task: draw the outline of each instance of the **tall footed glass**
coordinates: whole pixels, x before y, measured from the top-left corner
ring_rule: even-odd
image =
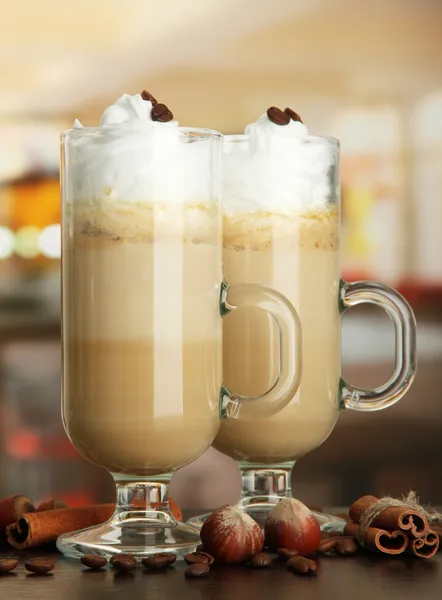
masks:
[[[56,546],[68,556],[78,557],[84,553],[110,555],[127,552],[138,557],[169,550],[181,556],[195,549],[200,535],[187,525],[177,521],[169,508],[166,487],[173,471],[197,458],[210,446],[219,429],[220,418],[236,418],[251,411],[269,415],[287,403],[298,388],[301,373],[300,330],[296,311],[279,293],[261,285],[240,284],[230,287],[222,279],[221,217],[219,199],[223,136],[213,131],[177,128],[160,130],[165,124],[139,123],[73,130],[62,135],[62,252],[63,422],[69,438],[83,456],[112,473],[117,486],[116,512],[106,524],[61,536]],[[234,396],[222,387],[222,318],[241,306],[260,306],[275,318],[282,343],[283,365],[278,384],[257,400]]]
[[[226,136],[224,146],[224,214],[223,261],[225,275],[230,282],[255,281],[270,285],[286,296],[295,307],[301,320],[302,332],[303,375],[299,389],[287,406],[273,416],[264,418],[257,414],[223,422],[213,444],[216,449],[237,460],[242,472],[242,492],[239,504],[262,524],[270,509],[281,499],[291,495],[290,483],[292,467],[296,461],[322,444],[331,433],[342,409],[370,411],[387,408],[399,400],[411,385],[416,369],[415,342],[415,321],[411,308],[399,294],[387,286],[370,282],[346,283],[340,278],[339,231],[339,145],[336,140],[306,135],[295,138],[274,137],[285,129],[268,123],[277,132],[272,138],[254,139],[252,135]],[[361,390],[350,385],[341,379],[341,314],[349,307],[363,302],[375,304],[385,309],[394,322],[396,333],[396,365],[393,375],[386,384],[374,390]],[[263,312],[253,308],[238,312],[224,322],[224,378],[227,384],[242,393],[254,396],[267,388],[277,379],[279,366],[279,343],[273,323]],[[338,525],[320,513],[316,516],[324,528]]]

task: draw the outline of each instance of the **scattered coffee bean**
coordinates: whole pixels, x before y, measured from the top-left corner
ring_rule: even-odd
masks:
[[[8,573],[12,571],[18,566],[19,562],[19,560],[14,558],[0,558],[0,574],[4,573]]]
[[[200,563],[208,564],[210,567],[214,562],[214,557],[208,553],[203,551],[199,552],[195,552],[187,554],[184,558],[185,561],[188,565]]]
[[[121,572],[128,572],[133,570],[136,566],[137,562],[134,556],[127,554],[119,554],[111,556],[110,563],[112,567]]]
[[[152,569],[163,569],[173,564],[176,560],[177,556],[173,553],[161,552],[163,553],[156,553],[142,559],[142,563],[144,567]]]
[[[286,562],[290,559],[294,557],[299,555],[298,551],[285,548],[280,548],[282,549],[278,549],[277,553],[279,558],[283,561]]]
[[[280,109],[276,107],[270,107],[267,111],[267,115],[270,121],[278,125],[287,125],[290,121],[290,116],[286,113]]]
[[[152,102],[152,106],[154,106],[158,104],[158,103],[155,97],[146,90],[144,90],[141,92],[141,96],[143,100]]]
[[[29,571],[35,574],[41,575],[46,574],[53,570],[55,564],[52,560],[45,558],[34,558],[36,559],[31,559],[24,564],[25,568]]]
[[[151,111],[152,121],[167,122],[173,120],[173,115],[166,105],[161,103],[156,103],[158,104],[154,105]]]
[[[302,556],[297,556],[290,559],[287,563],[287,568],[291,571],[297,574],[306,575],[317,575],[317,565],[314,561],[309,559]]]
[[[335,549],[336,542],[336,538],[331,538],[329,539],[323,539],[320,543],[316,551],[316,554],[325,554]]]
[[[98,570],[106,566],[107,562],[106,558],[102,556],[90,554],[81,556],[81,563],[92,570]]]
[[[262,568],[266,568],[270,566],[272,562],[272,558],[269,554],[262,552],[254,555],[249,563],[251,567],[258,569]]]
[[[338,554],[343,555],[353,555],[357,553],[358,547],[356,543],[353,539],[349,538],[336,538],[335,545],[335,549]]]
[[[185,578],[202,578],[207,576],[210,570],[209,564],[205,563],[193,563],[186,569],[185,574]]]
[[[294,121],[297,121],[302,123],[302,120],[298,113],[297,113],[293,110],[291,108],[287,107],[284,112]],[[310,509],[316,512],[322,512],[324,511],[320,508],[312,508]]]

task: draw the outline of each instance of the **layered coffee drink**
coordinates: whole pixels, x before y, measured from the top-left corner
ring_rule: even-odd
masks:
[[[298,392],[283,410],[268,419],[241,417],[223,422],[213,445],[222,452],[243,463],[270,465],[292,462],[320,445],[330,434],[337,420],[340,373],[340,320],[338,296],[340,283],[340,271],[338,247],[339,223],[337,206],[334,201],[338,191],[337,155],[330,151],[330,140],[307,135],[306,128],[299,120],[292,118],[287,123],[274,123],[266,113],[259,121],[247,127],[245,136],[225,137],[223,262],[225,277],[232,283],[239,281],[264,283],[283,293],[293,304],[300,317],[302,329],[302,379]],[[226,385],[245,395],[257,396],[272,387],[277,379],[280,366],[279,333],[272,319],[260,310],[251,309],[236,312],[224,322],[224,380]]]
[[[86,457],[114,474],[150,476],[167,473],[193,460],[207,449],[219,428],[219,396],[222,379],[222,328],[219,310],[221,271],[219,210],[207,196],[211,156],[202,139],[184,139],[175,121],[157,122],[151,120],[152,103],[139,96],[125,96],[106,110],[100,127],[84,136],[81,126],[73,133],[72,148],[67,167],[69,180],[65,185],[63,241],[63,412],[66,430],[75,447]]]

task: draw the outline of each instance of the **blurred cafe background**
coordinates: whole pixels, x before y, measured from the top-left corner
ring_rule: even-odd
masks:
[[[74,505],[113,498],[114,488],[109,476],[80,457],[64,435],[60,414],[60,217],[58,171],[59,131],[70,128],[76,116],[86,125],[98,124],[102,110],[124,92],[135,93],[147,88],[170,105],[181,124],[212,127],[227,133],[238,133],[270,105],[295,107],[313,133],[337,136],[342,142],[343,275],[348,279],[373,278],[397,287],[415,308],[418,324],[418,371],[414,385],[402,401],[386,412],[365,414],[345,412],[327,442],[296,465],[293,477],[293,495],[315,505],[345,505],[364,492],[399,494],[415,488],[424,500],[442,504],[441,456],[442,452],[442,4],[441,0],[291,0],[171,0],[164,5],[148,0],[78,0],[74,3],[55,0],[0,2],[0,496],[17,491],[37,500],[57,496]],[[361,386],[380,385],[392,372],[394,343],[393,326],[383,312],[374,308],[354,309],[343,318],[343,349],[344,377]],[[173,477],[172,494],[183,507],[213,507],[239,498],[239,470],[234,462],[212,450]]]

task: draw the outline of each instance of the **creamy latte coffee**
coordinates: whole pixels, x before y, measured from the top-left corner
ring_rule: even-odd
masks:
[[[340,375],[340,320],[338,296],[340,277],[338,245],[339,221],[336,205],[331,201],[336,191],[332,186],[337,165],[328,140],[307,135],[304,125],[298,121],[282,126],[272,123],[265,114],[258,122],[247,127],[245,136],[225,137],[223,262],[225,277],[232,282],[240,281],[264,283],[273,287],[285,295],[295,307],[301,320],[303,369],[300,388],[289,404],[275,416],[267,418],[241,418],[222,422],[214,447],[237,460],[257,464],[270,465],[295,460],[319,446],[332,431],[338,416],[338,395]],[[255,308],[237,312],[224,322],[224,382],[242,394],[258,395],[270,388],[279,376],[279,343],[277,327],[269,316]]]
[[[63,411],[65,426],[71,440],[82,454],[114,474],[147,475],[164,474],[195,459],[210,445],[219,427],[219,396],[222,379],[222,326],[219,310],[221,273],[219,208],[209,196],[212,153],[201,139],[183,141],[177,122],[151,122],[152,103],[138,96],[125,96],[106,110],[100,127],[85,135],[80,127],[72,136],[63,220],[63,320],[64,384]]]

